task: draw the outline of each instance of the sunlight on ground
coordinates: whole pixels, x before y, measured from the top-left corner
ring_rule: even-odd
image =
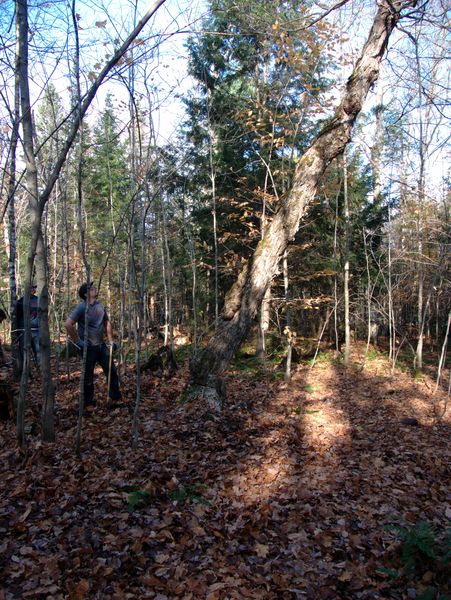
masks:
[[[307,478],[313,487],[321,484],[324,488],[325,482],[331,476],[329,470],[337,467],[339,460],[335,453],[336,449],[349,446],[350,431],[349,420],[343,410],[333,404],[331,400],[335,387],[332,381],[322,377],[319,385],[316,373],[310,377],[293,381],[290,386],[280,385],[280,390],[270,402],[271,407],[283,413],[277,420],[262,414],[256,422],[265,433],[258,438],[259,452],[254,452],[247,456],[239,472],[234,475],[231,488],[232,493],[238,500],[249,504],[269,499],[282,489],[292,486]]]
[[[397,373],[395,377],[389,376],[389,364],[381,359],[372,361],[363,367],[362,355],[354,356],[354,362],[347,370],[331,361],[318,363],[313,368],[299,367],[290,384],[278,383],[268,407],[272,416],[263,412],[256,418],[252,416],[252,425],[258,428],[257,444],[243,460],[239,468],[231,478],[230,487],[225,487],[226,494],[235,497],[235,503],[250,505],[267,501],[287,490],[298,490],[304,486],[311,491],[321,489],[323,493],[335,490],[346,477],[344,457],[351,452],[356,435],[359,440],[367,437],[366,425],[355,421],[354,415],[361,411],[369,412],[368,425],[372,425],[374,420],[386,417],[388,423],[395,422],[402,426],[402,418],[413,417],[426,426],[433,426],[437,399],[432,397],[432,383],[425,378],[416,381],[410,373]]]

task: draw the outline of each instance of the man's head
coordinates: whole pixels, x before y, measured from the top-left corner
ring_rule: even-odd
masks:
[[[95,283],[93,281],[89,284],[85,283],[81,285],[78,291],[80,298],[84,300],[87,299],[88,291],[96,291],[96,289],[93,284]]]

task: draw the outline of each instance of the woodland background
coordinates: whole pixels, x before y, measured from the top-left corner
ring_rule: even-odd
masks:
[[[355,125],[352,143],[328,168],[298,232],[285,251],[247,339],[226,375],[228,394],[220,417],[201,402],[179,403],[189,379],[187,360],[215,334],[225,296],[292,187],[295,167],[304,151],[327,125],[372,22],[374,4],[343,2],[328,6],[297,0],[213,0],[203,5],[154,2],[145,18],[140,4],[119,8],[116,4],[0,2],[1,68],[0,148],[3,242],[0,254],[2,306],[11,318],[2,325],[7,362],[1,373],[17,407],[17,427],[5,422],[2,458],[11,498],[3,497],[0,530],[16,534],[1,545],[6,597],[125,597],[201,597],[314,598],[447,597],[444,580],[446,504],[446,406],[448,394],[450,183],[448,165],[449,111],[448,12],[444,2],[434,0],[408,11],[391,37],[383,68]],[[66,344],[64,321],[77,300],[77,287],[87,279],[95,282],[116,329],[125,401],[130,409],[110,415],[102,405],[96,422],[85,424],[71,413],[77,404],[79,364]],[[33,276],[38,281],[43,331],[41,374],[30,383],[24,373],[18,390],[16,302]],[[175,380],[139,369],[163,345],[173,350],[180,369]],[[345,507],[366,498],[371,507],[354,522]],[[93,515],[103,523],[102,541],[86,538]],[[62,499],[51,482],[50,470],[70,493]],[[255,558],[237,574],[234,557],[250,555]],[[286,553],[305,563],[303,570],[279,558]],[[85,551],[97,561],[94,577],[82,557]],[[382,526],[397,526],[398,546]],[[59,443],[41,446],[36,425],[42,419],[42,439]],[[52,575],[44,582],[38,571],[44,562]],[[413,536],[406,565],[399,558]],[[130,549],[141,558],[132,566],[127,562]],[[81,523],[77,531],[69,514],[72,507]],[[116,450],[100,434],[111,430]],[[119,515],[110,534],[108,512]],[[212,560],[196,562],[209,546]],[[45,526],[45,519],[58,521],[57,531]],[[82,479],[86,488],[81,499],[77,487]],[[243,467],[249,453],[256,465]],[[298,472],[297,460],[311,465]],[[180,523],[189,523],[190,541]],[[91,517],[79,509],[89,505]]]
[[[77,298],[76,290],[89,272],[108,308],[121,341],[153,327],[165,327],[167,342],[174,326],[182,327],[195,346],[214,329],[223,298],[290,186],[296,161],[323,125],[343,85],[355,52],[346,32],[356,20],[361,35],[371,7],[348,4],[322,20],[317,8],[299,3],[257,2],[248,4],[213,2],[197,33],[191,33],[185,47],[191,89],[172,89],[186,109],[175,136],[164,144],[154,119],[164,119],[157,67],[166,38],[178,32],[173,21],[163,33],[151,31],[136,40],[126,57],[109,74],[109,88],[100,106],[82,124],[42,212],[51,341],[64,344],[63,321]],[[449,178],[445,160],[449,130],[447,116],[446,12],[440,2],[429,4],[423,15],[396,32],[381,78],[355,128],[355,142],[331,165],[296,239],[292,243],[262,306],[259,352],[265,349],[264,332],[269,329],[282,338],[287,327],[299,336],[317,338],[322,334],[338,346],[345,336],[345,303],[349,301],[350,327],[357,338],[366,339],[368,331],[390,337],[391,358],[396,354],[396,342],[414,354],[413,367],[422,369],[424,339],[437,348],[444,341],[449,307]],[[38,14],[30,7],[29,81],[38,191],[46,188],[66,141],[75,109],[115,48],[121,44],[120,34],[111,38],[110,25],[125,31],[127,17],[83,23],[88,6],[58,6]],[[23,289],[32,222],[27,187],[21,172],[22,159],[15,128],[13,3],[3,3],[3,76],[2,157],[3,235],[2,271],[6,274],[2,303],[14,315],[14,300]]]

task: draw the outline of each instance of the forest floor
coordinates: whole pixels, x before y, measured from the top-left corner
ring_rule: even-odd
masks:
[[[105,401],[105,384],[100,374],[96,382],[98,405],[95,415],[83,420],[82,459],[74,455],[80,362],[73,358],[70,377],[61,376],[58,382],[56,418],[57,444],[41,444],[38,423],[39,381],[32,382],[27,416],[29,452],[25,460],[17,449],[13,422],[0,423],[0,599],[200,599],[305,599],[447,598],[444,530],[451,516],[449,501],[449,415],[436,419],[444,405],[445,391],[433,395],[434,382],[426,376],[419,379],[399,370],[391,376],[385,357],[374,352],[363,370],[357,354],[348,370],[324,353],[312,369],[306,364],[298,366],[290,386],[274,376],[271,368],[259,369],[238,361],[227,376],[228,401],[221,415],[212,415],[203,403],[180,403],[179,397],[189,375],[185,363],[170,381],[143,374],[138,446],[131,448],[131,415],[126,406],[108,412]],[[132,365],[121,381],[124,394],[130,405],[134,400],[134,377]]]

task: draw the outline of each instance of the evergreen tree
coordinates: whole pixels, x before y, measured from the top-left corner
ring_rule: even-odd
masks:
[[[90,243],[91,264],[94,270],[100,266],[105,258],[106,252],[118,230],[125,209],[130,200],[131,184],[127,159],[127,148],[121,137],[121,132],[113,104],[112,96],[108,94],[105,101],[105,108],[101,113],[92,134],[92,147],[85,161],[84,193],[85,197],[85,207]],[[124,235],[123,230],[120,235]]]
[[[221,287],[227,289],[244,259],[250,255],[280,197],[289,189],[295,160],[310,141],[317,127],[322,95],[328,83],[323,74],[327,58],[327,46],[333,41],[322,24],[298,32],[294,20],[303,15],[304,2],[283,2],[279,0],[236,2],[229,0],[215,0],[211,3],[212,15],[205,24],[205,29],[211,32],[189,42],[190,70],[197,83],[197,94],[187,101],[188,120],[186,126],[186,136],[192,147],[192,175],[189,188],[195,197],[194,217],[200,228],[200,236],[207,246],[204,262],[213,266],[212,181],[214,176],[219,248],[219,263]]]

